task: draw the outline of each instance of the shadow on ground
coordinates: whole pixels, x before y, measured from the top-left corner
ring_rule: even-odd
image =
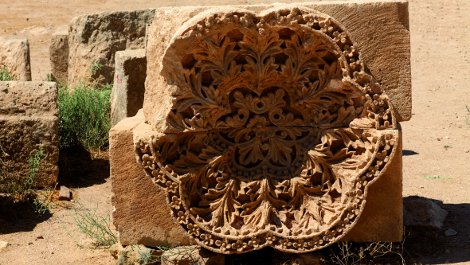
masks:
[[[435,202],[449,213],[441,230],[433,230],[414,227],[407,227],[405,233],[405,242],[404,247],[410,263],[436,264],[453,263],[470,262],[470,227],[469,223],[470,217],[470,203],[452,204],[443,204],[442,201],[428,199]],[[455,230],[458,234],[451,236],[446,236],[445,231],[449,229]]]
[[[36,226],[36,225],[49,219],[51,216],[50,212],[38,213],[33,205],[33,199],[35,198],[30,198],[23,201],[15,201],[12,197],[8,196],[0,196],[0,234],[5,234],[23,231],[32,231]]]
[[[410,156],[420,154],[416,152],[416,151],[404,149],[403,151],[402,149],[402,155],[405,156]]]
[[[107,151],[103,151],[99,154],[93,154],[93,155],[82,147],[74,147],[76,148],[62,149],[60,150],[59,163],[59,185],[64,185],[71,188],[86,187],[98,184],[104,183],[109,176],[109,162],[107,154]]]

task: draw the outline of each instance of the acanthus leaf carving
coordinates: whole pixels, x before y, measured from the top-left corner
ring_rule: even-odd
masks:
[[[248,11],[217,12],[194,21],[176,37],[167,49],[163,62],[162,77],[177,88],[173,94],[173,107],[166,120],[173,131],[149,141],[142,140],[136,144],[137,155],[147,174],[159,185],[166,189],[173,216],[199,244],[213,251],[224,253],[241,253],[269,246],[288,252],[306,252],[322,248],[338,240],[347,233],[356,222],[363,208],[368,185],[381,175],[394,155],[399,136],[393,110],[377,82],[366,72],[358,50],[340,24],[330,17],[310,9],[282,8],[263,12],[258,15]]]

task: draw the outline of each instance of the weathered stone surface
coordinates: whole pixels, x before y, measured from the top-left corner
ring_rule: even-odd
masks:
[[[400,135],[395,112],[387,96],[369,71],[360,51],[347,31],[349,29],[335,18],[306,7],[279,6],[256,12],[239,8],[217,8],[204,11],[184,22],[164,44],[168,36],[159,36],[156,29],[149,38],[147,91],[152,90],[158,97],[145,98],[144,113],[152,131],[134,133],[138,161],[155,183],[165,189],[173,218],[202,246],[212,251],[222,253],[242,253],[270,246],[282,251],[298,253],[317,250],[341,239],[354,227],[364,209],[368,187],[382,177],[400,152]],[[168,28],[159,24],[158,28],[164,35]],[[153,104],[152,112],[146,112],[146,105]],[[400,223],[402,212],[398,211],[396,220]],[[151,50],[163,43],[160,52]]]
[[[315,9],[336,19],[346,28],[351,38],[361,53],[362,59],[373,76],[380,82],[382,87],[390,98],[397,112],[397,122],[411,119],[411,91],[410,52],[408,18],[408,5],[406,1],[347,3],[320,2],[308,4],[295,5]],[[146,92],[144,106],[145,120],[154,125],[160,124],[171,107],[171,101],[169,96],[173,91],[171,86],[164,86],[160,75],[162,59],[166,48],[171,41],[174,34],[183,24],[196,15],[208,9],[208,7],[157,8],[154,21],[149,29],[147,53],[148,63],[148,74],[146,82]],[[240,6],[240,9],[245,9],[256,11],[267,9],[273,5],[259,5],[257,6]]]
[[[115,53],[122,50],[129,49],[138,49],[145,48],[145,35],[147,24],[151,23],[154,15],[154,10],[139,10],[141,11],[118,12],[89,15],[78,17],[73,20],[69,32],[69,49],[68,72],[68,82],[71,87],[80,82],[86,82],[94,81],[104,84],[112,84],[114,75]]]
[[[31,81],[31,71],[30,60],[29,43],[27,39],[9,39],[0,37],[0,68],[5,67],[15,78],[15,80],[26,81]]]
[[[33,186],[42,187],[53,185],[57,181],[58,173],[58,121],[57,98],[57,88],[55,83],[47,82],[0,82],[0,146],[1,148],[0,153],[2,161],[1,176],[0,185],[6,186],[14,182],[23,182],[28,176],[31,169],[28,163],[28,159],[41,150],[44,155],[37,170]]]
[[[122,245],[141,244],[148,246],[170,246],[187,245],[191,243],[190,239],[185,232],[169,215],[170,210],[166,202],[166,197],[163,190],[152,183],[151,179],[145,176],[141,166],[135,163],[135,154],[130,150],[134,150],[133,135],[133,130],[144,121],[141,111],[137,116],[124,119],[111,129],[110,134],[110,166],[113,196],[112,201],[115,209],[113,213],[113,222],[119,234],[119,239]]]
[[[59,191],[59,200],[65,200],[70,201],[72,197],[72,193],[70,189],[68,187],[61,185]]]
[[[146,64],[145,49],[141,49],[137,50],[128,50],[116,52],[115,65],[114,83],[111,95],[111,122],[112,126],[116,124],[121,120],[127,117],[131,117],[136,115],[138,110],[142,108],[145,90]]]
[[[396,155],[389,163],[387,170],[383,173],[384,174],[368,187],[366,195],[366,202],[364,206],[364,210],[359,218],[358,222],[341,241],[372,242],[380,241],[387,242],[397,242],[402,240],[403,234],[403,210],[402,187],[402,155]],[[401,137],[397,144],[396,154],[401,154],[402,146]]]
[[[68,59],[69,54],[68,37],[68,32],[60,32],[52,35],[51,41],[49,49],[50,56],[51,72],[53,79],[59,83],[64,85],[67,84],[68,70]]]
[[[223,255],[211,252],[204,249],[199,246],[193,246],[189,246],[177,247],[166,251],[162,254],[161,259],[161,264],[164,265],[225,265],[225,256]]]
[[[441,229],[448,214],[448,212],[440,207],[437,203],[429,199],[424,198],[416,196],[411,196],[404,199],[404,222],[405,226],[424,227],[424,228]]]

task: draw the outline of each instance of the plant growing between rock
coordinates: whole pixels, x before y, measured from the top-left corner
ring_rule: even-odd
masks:
[[[38,149],[31,154],[28,159],[29,173],[22,181],[15,181],[4,179],[2,174],[3,160],[4,159],[9,156],[3,149],[0,144],[0,193],[2,192],[13,198],[14,202],[23,202],[25,201],[30,202],[35,212],[41,215],[44,215],[49,213],[52,206],[51,199],[54,190],[50,188],[42,192],[37,190],[33,189],[36,179],[36,175],[42,162],[46,155],[42,149]]]
[[[17,77],[15,75],[11,74],[9,70],[8,70],[6,66],[0,66],[0,81],[12,81],[17,79]]]
[[[59,111],[59,124],[60,146],[62,148],[74,147],[81,145],[87,149],[102,149],[107,147],[108,143],[108,132],[110,128],[110,100],[111,86],[104,86],[98,89],[85,85],[80,85],[72,90],[67,89],[67,87],[60,87],[58,99]]]

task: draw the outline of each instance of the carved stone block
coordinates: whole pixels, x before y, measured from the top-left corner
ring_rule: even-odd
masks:
[[[56,84],[49,82],[0,82],[0,174],[0,186],[5,187],[15,182],[20,183],[24,183],[25,179],[30,175],[32,168],[28,160],[34,155],[41,150],[43,154],[36,172],[34,179],[33,186],[38,187],[52,186],[57,181],[58,173],[58,124],[57,91]]]
[[[30,60],[29,43],[27,39],[9,39],[0,37],[0,68],[5,67],[15,78],[15,80],[26,81],[31,81],[31,71]]]
[[[140,49],[136,50],[128,50],[116,52],[114,83],[111,95],[111,124],[114,125],[124,118],[136,115],[137,111],[142,108],[145,89],[144,85],[146,76],[146,62],[145,49]]]
[[[145,37],[147,25],[153,20],[154,14],[154,10],[139,10],[133,11],[109,12],[78,17],[73,19],[69,32],[69,45],[68,80],[69,86],[72,87],[76,84],[82,82],[86,83],[92,80],[104,84],[110,84],[113,82],[115,57],[115,52],[130,49],[138,49],[145,48]]]
[[[148,246],[171,246],[188,245],[192,242],[182,228],[173,221],[169,215],[170,211],[169,207],[166,202],[165,191],[153,184],[150,178],[146,177],[143,173],[141,166],[135,163],[135,154],[131,151],[134,147],[133,138],[133,132],[139,125],[144,127],[142,111],[137,116],[124,119],[112,128],[110,132],[110,140],[109,155],[113,197],[112,202],[114,207],[113,218],[113,223],[119,233],[119,240],[122,245],[131,245],[142,244]]]
[[[411,108],[409,73],[409,35],[407,27],[407,3],[399,1],[382,3],[321,3],[299,6],[266,6],[226,7],[214,9],[187,7],[157,9],[155,19],[148,36],[146,93],[144,104],[145,123],[132,129],[138,160],[147,176],[136,173],[138,166],[127,172],[140,181],[149,177],[167,192],[157,196],[166,196],[173,217],[198,244],[213,251],[224,253],[241,253],[270,246],[283,251],[299,253],[316,250],[339,240],[370,241],[397,241],[402,237],[401,164],[401,139],[398,121],[409,119]],[[115,191],[115,197],[135,191],[143,200],[154,195],[152,190],[141,188],[141,193],[136,189]],[[145,215],[140,219],[128,219],[146,222],[153,218],[167,221],[166,217]],[[159,238],[158,234],[146,233],[150,238]],[[368,37],[381,35],[373,41]],[[370,22],[375,27],[363,27]]]

